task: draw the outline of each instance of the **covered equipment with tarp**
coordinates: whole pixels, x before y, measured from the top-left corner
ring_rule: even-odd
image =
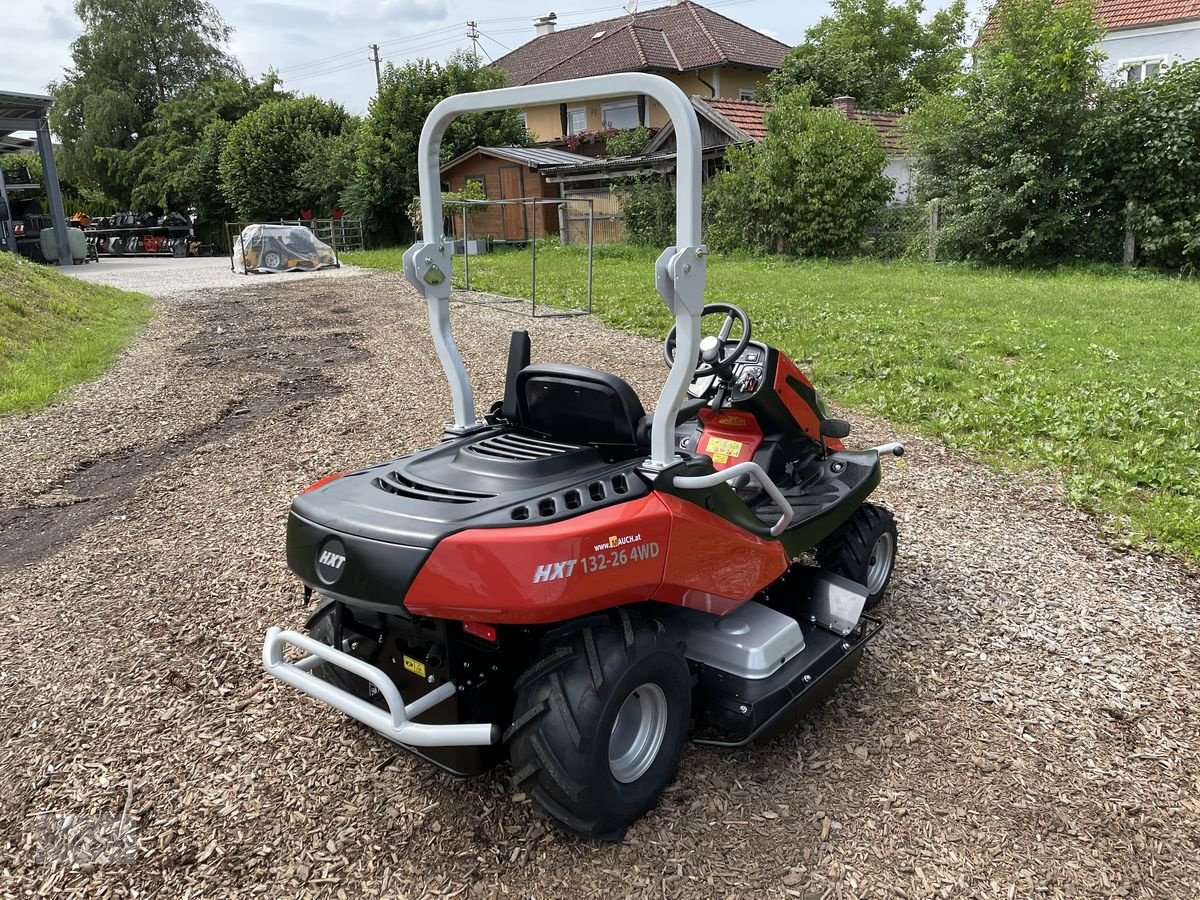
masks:
[[[252,224],[244,228],[233,243],[232,251],[234,271],[265,273],[292,271],[314,271],[322,268],[338,266],[338,261],[332,248],[315,237],[307,227],[299,226]]]

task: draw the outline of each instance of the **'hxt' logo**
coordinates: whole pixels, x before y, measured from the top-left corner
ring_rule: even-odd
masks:
[[[318,561],[320,565],[325,565],[335,569],[340,569],[344,563],[345,559],[343,555],[336,554],[330,551],[324,551],[320,556]]]
[[[534,574],[533,583],[544,582],[566,578],[571,576],[576,563],[575,558],[563,561],[545,564],[538,566]]]

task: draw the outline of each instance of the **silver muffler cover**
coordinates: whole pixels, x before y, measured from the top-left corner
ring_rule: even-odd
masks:
[[[736,610],[724,616],[680,607],[662,607],[654,612],[672,634],[686,643],[685,654],[687,658],[742,678],[757,679],[767,678],[804,649],[805,642],[799,623],[793,618],[755,601],[748,601]]]

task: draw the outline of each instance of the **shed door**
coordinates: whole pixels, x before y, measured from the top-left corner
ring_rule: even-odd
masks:
[[[510,241],[523,241],[528,239],[525,204],[502,204],[504,230],[503,239]],[[519,199],[523,197],[523,167],[513,165],[499,167],[501,199]]]

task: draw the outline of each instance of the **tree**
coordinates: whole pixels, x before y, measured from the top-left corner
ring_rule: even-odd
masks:
[[[806,87],[814,105],[828,105],[837,96],[853,96],[862,108],[902,111],[925,93],[939,93],[949,85],[958,73],[964,56],[965,0],[955,0],[932,16],[927,24],[920,22],[924,7],[922,0],[906,0],[894,6],[889,0],[832,0],[833,14],[824,17],[806,33],[804,42],[788,51],[769,83],[769,95],[778,96],[797,87]]]
[[[238,218],[247,221],[295,218],[302,208],[321,208],[320,204],[329,202],[330,189],[313,190],[311,163],[315,155],[324,152],[324,142],[341,134],[354,121],[340,105],[310,97],[281,100],[264,105],[246,115],[230,131],[220,154],[219,171],[224,198]],[[339,194],[342,186],[331,190]]]
[[[71,45],[72,64],[62,80],[48,86],[57,101],[51,109],[51,125],[62,144],[62,174],[86,190],[94,190],[127,207],[131,202],[138,174],[132,153],[139,139],[144,136],[158,106],[192,90],[199,82],[219,74],[241,76],[240,65],[223,50],[231,31],[213,6],[203,0],[76,0],[75,11],[85,30]]]
[[[180,175],[179,187],[184,196],[188,197],[196,216],[196,233],[204,242],[218,244],[224,247],[226,243],[224,224],[236,218],[233,208],[226,200],[220,177],[219,161],[233,124],[227,120],[219,119],[209,124],[205,129]]]
[[[872,127],[852,122],[835,110],[810,108],[802,91],[786,93],[765,115],[766,135],[759,145],[733,149],[728,156],[729,168],[713,179],[707,200],[711,217],[707,238],[716,250],[746,249],[774,251],[806,256],[841,256],[858,250],[868,223],[892,194],[894,184],[882,174],[887,155]]]
[[[482,68],[471,55],[459,52],[443,63],[423,59],[397,68],[389,64],[384,72],[380,89],[359,132],[356,182],[348,197],[348,209],[383,239],[400,240],[411,234],[404,212],[412,198],[418,194],[417,156],[419,136],[426,117],[436,104],[450,95],[501,87],[506,83],[504,72],[492,67]],[[450,125],[442,141],[441,155],[443,162],[477,146],[527,145],[530,139],[514,110],[464,115]]]
[[[1083,144],[1095,99],[1102,90],[1097,43],[1101,33],[1091,0],[998,0],[983,42],[975,51],[973,65],[954,93],[930,98],[909,117],[908,126],[918,159],[918,196],[941,201],[946,214],[938,250],[965,259],[1026,264],[1049,262],[1080,256],[1087,243],[1087,232],[1095,225]]]
[[[204,186],[197,183],[196,173],[188,171],[209,126],[220,121],[232,124],[265,103],[292,97],[278,92],[279,80],[275,72],[270,72],[257,83],[245,77],[220,74],[201,82],[190,90],[159,105],[131,154],[137,179],[132,198],[135,207],[157,206],[182,211],[195,202],[196,192],[204,193]]]

